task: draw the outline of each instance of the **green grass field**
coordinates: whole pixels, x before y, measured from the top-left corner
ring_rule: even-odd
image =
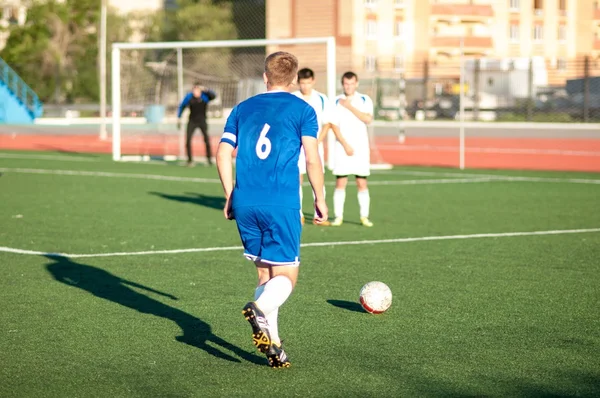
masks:
[[[332,244],[303,247],[299,286],[280,312],[280,331],[293,367],[273,371],[252,345],[249,326],[240,313],[243,305],[252,298],[255,282],[254,266],[243,258],[235,224],[222,219],[222,193],[215,168],[183,168],[176,165],[114,163],[104,156],[48,153],[0,152],[0,270],[0,397],[226,397],[249,396],[352,397],[477,396],[600,396],[600,178],[598,174],[402,168],[374,173],[370,181],[373,228],[359,226],[355,187],[348,188],[344,226],[326,229],[307,223],[303,232],[303,243],[328,242]],[[356,302],[362,284],[379,279],[390,286],[395,296],[391,309],[381,316],[364,313]],[[305,209],[310,207],[308,186],[305,191]],[[43,255],[49,253],[67,253],[69,257]]]

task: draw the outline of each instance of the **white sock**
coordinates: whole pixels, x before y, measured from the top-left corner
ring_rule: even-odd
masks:
[[[323,195],[325,199],[326,196],[326,189],[324,185],[323,187]],[[313,201],[316,200],[316,196],[313,190]],[[315,209],[315,217],[317,216],[316,211]]]
[[[341,217],[339,218],[343,217],[346,193],[345,189],[336,189],[334,192],[333,198],[334,204],[334,214],[336,218]]]
[[[276,309],[269,314],[269,315],[265,317],[268,324],[270,334],[272,341],[279,345],[281,344],[280,339],[278,333],[278,309]],[[263,293],[265,288],[265,284],[262,284],[255,289],[254,300],[256,301]]]
[[[266,317],[272,312],[281,306],[287,299],[290,295],[293,289],[291,280],[285,276],[281,275],[278,275],[267,282],[264,286],[264,290],[260,296],[255,302],[259,309],[262,310]]]
[[[359,207],[360,211],[360,217],[369,217],[370,201],[370,197],[369,192],[370,191],[367,190],[363,191],[359,191],[357,196],[358,196]]]
[[[266,314],[266,319],[269,326],[269,331],[271,339],[274,343],[281,344],[280,338],[278,332],[278,308],[270,312],[267,316]]]

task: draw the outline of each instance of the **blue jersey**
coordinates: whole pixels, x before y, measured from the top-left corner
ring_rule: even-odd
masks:
[[[232,201],[233,208],[244,206],[256,206],[273,205],[300,209],[298,160],[303,136],[317,137],[318,127],[316,114],[313,108],[303,100],[287,92],[273,91],[254,96],[235,106],[227,120],[221,142],[226,142],[237,148],[235,184]]]

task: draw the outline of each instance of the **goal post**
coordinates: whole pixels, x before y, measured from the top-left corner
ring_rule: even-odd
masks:
[[[264,69],[264,59],[268,53],[280,50],[292,52],[299,58],[300,68],[307,67],[315,70],[318,90],[326,93],[332,101],[336,95],[336,44],[334,36],[305,38],[234,40],[191,42],[113,43],[112,48],[111,70],[112,122],[112,156],[115,161],[142,160],[158,157],[164,159],[178,159],[184,156],[185,130],[176,128],[177,106],[183,98],[186,87],[191,87],[192,82],[198,80],[211,89],[217,88],[218,105],[212,106],[209,102],[209,122],[225,119],[230,109],[236,104],[253,95],[263,92],[262,73]],[[332,169],[334,136],[331,132],[328,137],[327,167]],[[218,133],[209,127],[209,135]]]

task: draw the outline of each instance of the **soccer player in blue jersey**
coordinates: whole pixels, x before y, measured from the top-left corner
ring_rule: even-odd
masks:
[[[278,330],[278,310],[290,295],[297,281],[300,259],[300,240],[302,227],[300,221],[299,171],[298,162],[301,146],[304,147],[308,178],[315,193],[316,220],[321,223],[327,220],[328,212],[323,193],[324,176],[317,143],[317,133],[319,128],[315,111],[308,103],[289,92],[297,79],[298,63],[296,56],[286,52],[276,52],[266,57],[263,77],[268,92],[251,97],[234,107],[227,121],[217,152],[217,167],[226,198],[224,214],[227,219],[235,219],[240,237],[244,247],[244,256],[255,263],[258,274],[258,286],[255,291],[254,300],[246,304],[242,311],[252,328],[254,345],[266,355],[271,368],[289,367],[290,362],[281,345]],[[232,154],[237,147],[235,185],[234,187],[232,168]]]

